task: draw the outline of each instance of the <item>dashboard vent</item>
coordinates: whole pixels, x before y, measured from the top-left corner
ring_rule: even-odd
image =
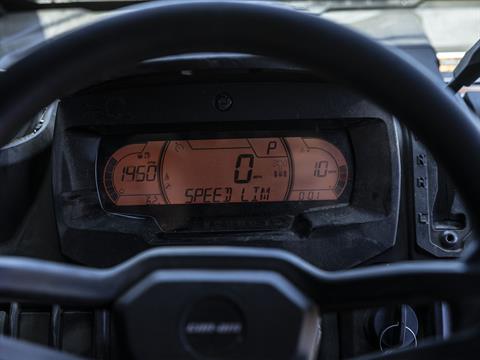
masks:
[[[105,360],[110,360],[110,314],[107,310],[87,309],[63,307],[59,305],[47,306],[13,302],[0,304],[0,336],[4,335],[61,350],[70,353],[94,359]]]

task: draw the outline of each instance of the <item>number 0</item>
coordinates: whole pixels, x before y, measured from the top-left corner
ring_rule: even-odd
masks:
[[[251,154],[241,154],[237,157],[236,164],[234,174],[234,182],[242,184],[249,183],[252,177],[253,168],[254,164],[254,156]],[[241,174],[240,174],[242,167],[245,162],[244,159],[248,161],[248,171],[246,172],[246,176],[245,178],[241,178]]]

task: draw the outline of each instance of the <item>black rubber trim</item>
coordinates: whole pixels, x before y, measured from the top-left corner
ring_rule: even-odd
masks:
[[[111,337],[110,330],[110,315],[109,311],[104,309],[100,310],[96,310],[94,313],[94,327],[95,337],[94,335],[95,343],[95,359],[102,360],[106,360],[110,359],[110,341]]]
[[[52,305],[50,324],[50,337],[51,335],[50,344],[54,349],[60,349],[61,345],[61,324],[62,308],[57,304]]]
[[[19,324],[20,310],[20,306],[18,302],[13,302],[10,304],[9,315],[9,335],[13,338],[18,338],[19,334]]]

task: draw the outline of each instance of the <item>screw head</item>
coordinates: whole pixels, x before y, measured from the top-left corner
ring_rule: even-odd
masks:
[[[444,231],[440,236],[440,240],[442,244],[445,248],[452,249],[456,249],[458,248],[460,244],[460,240],[458,236],[455,232],[451,231]]]
[[[219,93],[215,98],[215,105],[216,109],[223,112],[228,110],[232,107],[233,103],[233,100],[229,94],[225,93]]]

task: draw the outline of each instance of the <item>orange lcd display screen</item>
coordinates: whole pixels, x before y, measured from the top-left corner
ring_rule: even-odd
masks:
[[[114,152],[109,158],[103,171],[103,185],[108,198],[117,206],[243,203],[264,202],[337,200],[345,189],[348,178],[348,165],[344,155],[335,145],[320,138],[294,137],[271,137],[264,138],[207,139],[197,140],[163,140],[125,145]]]

